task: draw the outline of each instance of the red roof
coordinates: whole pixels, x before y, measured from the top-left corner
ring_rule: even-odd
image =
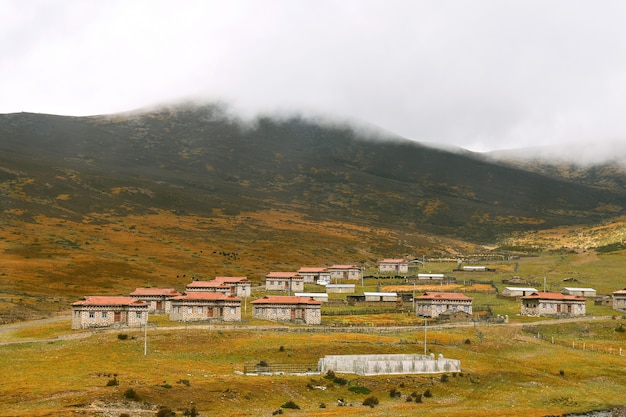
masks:
[[[131,296],[135,295],[136,296],[176,296],[181,294],[171,288],[136,288],[136,290],[130,294]]]
[[[186,294],[175,297],[173,300],[237,300],[241,301],[239,298],[217,292],[192,292]]]
[[[230,288],[230,286],[226,285],[222,282],[219,282],[215,280],[211,281],[194,281],[190,284],[187,285],[186,288]]]
[[[337,265],[333,265],[328,268],[329,269],[361,269],[356,265],[352,264],[348,264],[344,265],[339,264]]]
[[[323,267],[302,267],[297,271],[300,273],[311,273],[328,272],[328,269]]]
[[[82,300],[74,303],[71,305],[106,306],[128,306],[132,305],[137,306],[148,305],[143,301],[138,301],[131,297],[121,296],[87,296]]]
[[[271,272],[265,276],[267,277],[265,278],[280,278],[287,279],[285,278],[299,279],[303,279],[303,277],[296,272]]]
[[[420,296],[416,296],[415,299],[421,299],[430,300],[428,299],[437,300],[472,300],[472,298],[460,293],[438,292],[426,292],[425,294]]]
[[[246,278],[248,277],[217,277],[212,281],[223,283],[244,283],[251,282]]]
[[[587,300],[583,297],[569,295],[565,295],[560,293],[544,292],[538,292],[534,293],[520,298],[522,299],[540,299],[560,301],[584,301]]]
[[[626,295],[626,289],[622,289],[624,290],[619,290],[612,293],[613,294],[622,295]]]
[[[266,296],[266,297],[253,301],[252,300],[252,304],[300,304],[319,305],[323,304],[321,302],[308,297],[288,296]]]

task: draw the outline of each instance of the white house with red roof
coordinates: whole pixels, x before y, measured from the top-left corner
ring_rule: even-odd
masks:
[[[192,292],[172,298],[172,306],[170,314],[170,320],[175,321],[189,322],[196,321],[206,321],[219,320],[231,322],[236,321],[241,321],[241,299],[236,297],[218,292]]]
[[[387,258],[389,259],[384,259],[379,262],[379,272],[385,274],[393,273],[396,274],[404,274],[408,273],[408,261],[404,259],[393,259]]]
[[[459,311],[471,315],[473,314],[472,307],[472,298],[460,293],[438,292],[427,292],[424,294],[414,298],[416,314],[421,316],[435,318],[444,312],[454,312]]]
[[[621,289],[623,290],[619,290],[612,293],[613,303],[612,302],[613,309],[622,311],[626,310],[626,289]]]
[[[358,265],[352,264],[336,264],[328,267],[330,274],[331,280],[359,280],[363,278],[362,269]]]
[[[105,327],[139,327],[146,324],[148,319],[148,304],[143,301],[139,301],[131,297],[125,296],[87,296],[82,300],[72,304],[72,329],[79,329]]]
[[[321,302],[312,298],[293,296],[267,296],[252,302],[253,308],[253,318],[273,321],[292,322],[308,324],[321,324]]]
[[[161,314],[169,314],[171,307],[171,298],[181,295],[181,294],[172,288],[136,288],[130,295],[133,299],[146,302],[148,305],[148,310],[150,313]]]
[[[266,284],[265,289],[268,291],[303,292],[304,290],[304,277],[296,272],[282,272],[271,272],[266,275]]]
[[[569,317],[584,316],[586,313],[586,300],[582,297],[549,292],[538,292],[521,297],[521,316],[565,316]]]
[[[218,292],[232,295],[240,297],[249,297],[251,294],[251,282],[245,277],[217,277],[213,280],[209,281],[194,281],[186,286],[185,293],[196,292]]]
[[[296,272],[303,277],[304,283],[316,283],[322,285],[324,285],[331,282],[330,272],[327,268],[323,267],[302,267]]]

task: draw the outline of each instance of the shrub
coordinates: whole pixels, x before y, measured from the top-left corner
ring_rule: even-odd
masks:
[[[363,402],[362,405],[366,406],[370,406],[372,408],[376,405],[380,404],[376,396],[369,396],[371,397],[367,397]]]
[[[464,341],[464,342],[466,345],[470,345],[471,344],[471,340],[469,338]]]
[[[626,332],[626,330],[623,326],[623,324],[621,324],[614,330],[617,332]]]
[[[406,397],[406,402],[411,402],[413,401],[413,397],[409,395],[409,396]]]
[[[560,376],[563,377],[565,376],[565,374],[564,370],[560,370],[559,373]]]
[[[423,396],[428,398],[432,397],[432,393],[430,389],[431,388],[427,389],[426,390],[423,395]]]
[[[443,383],[448,382],[449,378],[450,377],[446,374],[442,374],[440,380]]]
[[[347,389],[350,391],[357,394],[362,394],[366,395],[371,393],[371,391],[369,388],[361,386],[352,386]]]
[[[335,377],[337,378],[334,378],[333,382],[337,384],[338,385],[343,386],[347,384],[348,383],[347,379],[339,377]]]
[[[117,335],[117,338],[120,340],[127,340],[129,336],[128,335],[128,334],[121,333]]]
[[[333,370],[328,370],[325,376],[323,377],[326,379],[334,380],[335,378],[335,374]]]
[[[190,385],[190,381],[186,379],[179,379],[181,380],[177,381],[178,384],[182,384],[189,387]]]
[[[392,398],[397,398],[401,397],[401,392],[394,388],[390,390],[389,395]]]
[[[293,401],[291,400],[285,403],[286,404],[281,405],[281,408],[290,409],[300,409],[300,407]]]
[[[279,349],[279,352],[284,352],[285,350],[284,346],[281,345]]]
[[[326,407],[325,403],[320,403],[319,408],[321,409],[325,409]]]
[[[271,414],[274,415],[281,415],[283,414],[283,410],[281,409],[279,409],[275,411]]]
[[[422,395],[420,394],[415,394],[417,395],[413,396],[415,402],[418,403],[422,403]]]
[[[175,413],[168,407],[162,406],[164,407],[160,407],[156,414],[156,417],[171,417],[175,415]]]
[[[131,400],[139,400],[139,397],[137,393],[134,389],[130,388],[124,392],[124,397]]]
[[[107,386],[117,386],[119,385],[119,381],[118,381],[115,376],[114,378],[109,380],[106,385]]]

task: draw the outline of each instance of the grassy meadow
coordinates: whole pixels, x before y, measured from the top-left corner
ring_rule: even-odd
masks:
[[[505,280],[517,275],[541,290],[559,291],[565,286],[594,288],[603,295],[626,287],[625,251],[597,252],[588,246],[598,231],[577,232],[568,229],[565,240],[559,241],[556,233],[538,236],[541,246],[536,248],[528,236],[517,237],[528,250],[506,260],[475,262],[493,268],[495,272],[458,272],[454,262],[428,262],[419,272],[442,273],[457,278],[445,285],[414,285],[401,278],[389,278],[375,274],[377,261],[383,257],[426,255],[453,247],[459,253],[479,250],[476,246],[430,236],[337,223],[313,223],[292,212],[277,211],[228,216],[216,212],[214,217],[202,218],[155,210],[151,215],[90,214],[80,222],[38,216],[33,223],[5,218],[0,225],[0,319],[0,363],[4,372],[0,388],[0,416],[155,416],[160,406],[167,406],[180,415],[194,407],[204,416],[269,416],[281,409],[285,415],[317,416],[372,415],[474,416],[478,414],[539,416],[588,411],[624,404],[626,345],[623,316],[610,308],[587,301],[587,321],[550,320],[519,316],[519,301],[498,297]],[[193,279],[211,279],[216,276],[246,276],[259,285],[268,271],[292,271],[302,266],[318,266],[350,262],[362,264],[371,278],[355,283],[357,295],[367,291],[460,291],[473,298],[474,311],[509,317],[508,325],[487,324],[451,326],[428,324],[426,351],[461,360],[462,374],[361,377],[347,374],[335,381],[320,375],[296,376],[242,376],[244,363],[316,364],[323,355],[371,353],[424,353],[423,321],[406,304],[401,312],[393,306],[376,308],[336,303],[322,308],[322,325],[306,332],[297,327],[252,320],[249,302],[241,326],[221,325],[207,326],[169,322],[167,317],[151,316],[148,334],[148,354],[144,356],[144,333],[140,330],[70,331],[69,305],[86,295],[126,295],[137,287],[172,287],[180,291]],[[373,408],[361,404],[370,395],[380,400]],[[302,409],[280,408],[291,400]],[[331,301],[345,298],[345,294],[331,294]],[[323,291],[317,286],[307,285],[306,291]],[[47,319],[20,326],[27,319]],[[252,298],[265,294],[257,287]],[[337,405],[342,398],[348,406]]]
[[[329,354],[423,353],[424,334],[420,328],[378,332],[326,332],[276,331],[242,328],[189,326],[185,328],[149,328],[146,355],[144,355],[144,333],[140,330],[120,330],[94,333],[79,339],[63,339],[58,327],[69,327],[69,320],[41,325],[29,332],[15,330],[9,337],[14,342],[37,336],[41,337],[58,336],[58,341],[6,344],[0,346],[0,361],[3,365],[3,382],[0,386],[0,416],[117,415],[155,415],[159,406],[167,406],[180,415],[193,406],[203,415],[269,416],[290,400],[301,410],[284,409],[284,414],[305,416],[374,415],[472,416],[488,410],[491,415],[541,416],[608,408],[618,404],[626,384],[625,357],[616,353],[620,346],[626,347],[626,332],[615,331],[625,320],[618,318],[562,324],[535,323],[529,326],[501,325],[429,328],[426,335],[427,351],[461,360],[462,372],[457,374],[361,377],[356,375],[341,375],[343,381],[330,380],[321,375],[293,376],[248,376],[240,374],[245,363],[315,364],[319,358]],[[551,343],[551,335],[569,341],[613,345],[613,353],[571,347],[568,343]],[[361,405],[368,396],[375,396],[380,403],[373,408]],[[421,403],[406,400],[414,393],[422,394]],[[105,403],[112,414],[98,414]],[[349,406],[338,407],[337,399],[343,399]],[[134,394],[131,400],[125,396],[131,388]],[[390,397],[392,389],[401,395]],[[432,397],[422,396],[429,389]]]

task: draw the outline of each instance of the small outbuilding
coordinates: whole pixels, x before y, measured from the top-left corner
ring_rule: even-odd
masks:
[[[312,292],[310,293],[295,293],[294,295],[298,297],[309,298],[319,301],[323,303],[328,301],[328,294],[326,293],[316,292]]]
[[[561,291],[562,294],[568,295],[572,295],[582,297],[595,297],[597,296],[597,292],[595,289],[591,288],[566,287],[565,287]]]
[[[329,293],[354,293],[355,291],[355,284],[327,284],[326,287],[326,292]]]
[[[364,292],[365,300],[367,302],[396,302],[398,298],[397,293],[393,292]]]
[[[506,287],[501,291],[501,295],[507,297],[520,297],[532,294],[538,292],[538,290],[534,288],[530,287]]]

